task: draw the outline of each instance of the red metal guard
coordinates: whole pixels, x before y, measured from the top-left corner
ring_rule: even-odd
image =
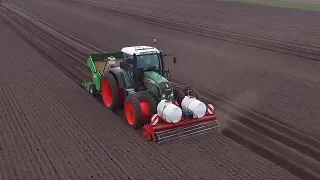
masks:
[[[207,113],[204,117],[197,119],[181,119],[181,121],[177,123],[166,123],[162,121],[160,117],[157,118],[160,118],[159,123],[158,123],[155,125],[150,124],[144,125],[143,130],[143,134],[149,141],[151,140],[156,141],[155,132],[160,131],[176,128],[186,126],[204,122],[207,121],[212,121],[216,120],[216,115]]]

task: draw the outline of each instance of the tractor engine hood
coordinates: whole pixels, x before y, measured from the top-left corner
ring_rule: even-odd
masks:
[[[149,72],[144,72],[144,79],[143,77],[144,84],[147,89],[151,91],[152,94],[161,99],[169,99],[173,94],[173,87],[171,82],[170,82],[164,77],[158,73],[153,71],[147,71]]]

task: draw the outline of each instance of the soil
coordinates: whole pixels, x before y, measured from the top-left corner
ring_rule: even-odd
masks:
[[[0,44],[2,61],[0,69],[1,86],[0,97],[1,107],[0,156],[4,159],[0,163],[0,179],[101,179],[105,178],[124,179],[259,179],[298,179],[285,170],[261,157],[244,147],[222,135],[214,137],[210,134],[181,140],[161,146],[148,142],[140,135],[127,126],[125,122],[85,92],[69,77],[34,50],[1,22]],[[45,2],[41,0],[25,1],[11,0],[21,7],[91,40],[99,43],[113,50],[118,50],[123,46],[152,43],[152,37],[156,37],[160,48],[178,54],[178,64],[168,63],[172,68],[176,77],[183,80],[188,79],[192,84],[200,86],[212,93],[222,96],[301,131],[319,138],[318,128],[317,93],[319,94],[318,61],[296,57],[194,35],[124,18],[91,8],[58,1]],[[81,66],[63,56],[67,60],[63,65],[67,70],[76,65],[80,70],[77,80],[83,78]],[[200,8],[206,9],[204,5],[195,5],[185,0],[184,6],[195,9]],[[156,1],[148,1],[145,6],[160,8],[153,13],[162,11],[161,6],[155,6]],[[289,24],[299,23],[299,18],[289,21],[282,21],[283,25],[277,31]],[[179,1],[172,3],[165,1],[163,7],[173,8]],[[238,10],[246,6],[238,5],[229,16],[236,16]],[[267,8],[256,17],[266,16]],[[122,1],[113,1],[113,5],[119,5]],[[134,9],[138,2],[129,5]],[[306,25],[301,28],[293,31],[303,31]],[[285,12],[279,21],[285,19]],[[314,16],[314,14],[304,14],[304,16]],[[258,13],[250,6],[249,10]],[[307,39],[300,42],[308,43]],[[287,39],[293,38],[288,34]],[[234,21],[239,23],[239,19]],[[200,73],[190,73],[195,71]]]
[[[320,127],[318,106],[320,101],[319,87],[320,83],[319,74],[320,62],[308,59],[241,45],[177,31],[155,25],[124,18],[91,8],[68,3],[64,1],[54,1],[48,2],[37,0],[31,2],[11,0],[21,7],[91,40],[99,43],[113,50],[118,50],[125,46],[140,44],[152,44],[152,38],[157,37],[158,47],[165,51],[175,53],[180,60],[178,64],[173,64],[169,58],[167,63],[172,70],[174,76],[219,96],[237,103],[276,120],[281,123],[294,128],[302,132],[320,139],[319,129]],[[196,14],[203,11],[207,13],[208,25],[224,28],[231,26],[235,29],[249,33],[258,32],[264,36],[276,39],[280,37],[285,40],[295,39],[305,43],[313,41],[313,46],[317,47],[319,43],[317,29],[319,25],[314,19],[318,18],[320,13],[288,10],[280,10],[270,7],[261,7],[226,4],[222,2],[208,1],[195,5],[187,1],[181,6],[189,9],[182,11],[175,12],[177,19],[184,20],[188,17],[190,21],[198,16],[187,14],[193,12],[189,8],[193,8]],[[163,6],[156,6],[157,1],[149,1],[142,6],[147,5],[163,9],[151,12],[154,14],[158,12],[164,14],[164,6],[168,9],[174,8],[174,4],[181,2],[172,3],[165,1]],[[138,8],[139,3],[130,2],[132,9],[146,11],[151,8]],[[228,26],[218,23],[217,17],[224,19]],[[120,6],[122,2],[128,2],[124,1],[113,1],[115,6]],[[241,29],[236,24],[252,23],[246,25]],[[215,11],[209,13],[208,7],[216,7]],[[215,12],[220,12],[218,17]],[[251,22],[262,22],[260,24]],[[273,13],[268,13],[271,9]]]
[[[1,75],[1,133],[0,137],[1,147],[0,179],[101,179],[106,177],[116,179],[196,179],[200,178],[205,179],[213,178],[219,179],[296,179],[292,175],[223,136],[210,137],[210,135],[204,136],[200,139],[193,138],[162,146],[147,142],[140,135],[136,133],[114,114],[99,103],[47,60],[36,52],[1,22],[1,53],[2,60],[0,69]]]

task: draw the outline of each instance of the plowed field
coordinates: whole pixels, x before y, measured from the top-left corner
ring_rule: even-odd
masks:
[[[178,179],[319,179],[320,170],[319,166],[320,154],[318,111],[319,77],[319,54],[317,33],[313,33],[318,26],[315,22],[310,29],[307,21],[296,18],[286,22],[289,15],[284,15],[275,22],[264,13],[269,9],[262,7],[261,11],[254,10],[255,6],[236,5],[219,2],[205,2],[195,5],[190,1],[181,2],[157,1],[83,1],[79,4],[71,1],[45,1],[41,0],[27,1],[11,0],[17,7],[6,4],[0,8],[0,62],[0,119],[0,179]],[[90,74],[86,68],[86,57],[95,51],[113,51],[125,46],[139,44],[150,44],[152,36],[158,38],[158,48],[176,53],[178,57],[178,64],[167,63],[173,70],[176,81],[184,81],[188,79],[193,85],[200,87],[207,98],[221,101],[220,106],[227,110],[221,111],[221,120],[229,119],[229,124],[221,136],[210,133],[161,145],[148,142],[138,133],[127,126],[121,115],[115,114],[86,92],[77,84],[80,80],[90,78]],[[249,109],[245,111],[250,118],[236,114],[223,118],[227,111],[233,109],[223,100],[227,100]],[[205,32],[194,28],[199,21],[209,28],[219,27],[219,33],[225,29],[237,31],[237,35],[233,32],[226,32],[217,36],[217,32]],[[247,13],[236,14],[242,8],[247,8],[247,12],[256,13],[255,24],[244,24]],[[279,33],[285,42],[275,41],[280,38],[263,27],[258,28],[261,21],[268,27]],[[304,31],[314,34],[312,39],[302,35],[298,37],[293,35]],[[300,18],[315,17],[317,14],[303,12]],[[299,28],[290,31],[289,26],[296,23]],[[136,11],[123,17],[128,8]],[[280,14],[289,12],[270,8]],[[182,24],[176,21],[185,22],[185,28],[177,29]],[[261,37],[253,37],[253,32],[259,32]],[[209,6],[214,6],[215,13],[211,13]],[[215,25],[224,20],[225,25]],[[234,24],[243,24],[242,29]],[[219,15],[219,19],[209,19]],[[296,45],[291,41],[300,41]],[[158,20],[150,15],[163,19]]]
[[[272,7],[249,6],[211,1],[205,1],[194,6],[190,0],[183,3],[181,10],[171,11],[174,15],[168,15],[167,11],[171,8],[179,9],[179,2],[173,3],[169,1],[150,1],[142,3],[135,1],[130,3],[126,1],[100,1],[99,10],[87,4],[83,6],[69,1],[54,1],[48,2],[37,0],[31,2],[11,0],[25,9],[35,13],[78,34],[114,50],[118,50],[124,46],[136,44],[149,44],[154,36],[158,39],[158,46],[165,51],[175,52],[184,65],[167,63],[173,70],[174,74],[177,78],[190,81],[212,93],[263,114],[291,127],[320,139],[319,122],[320,114],[318,110],[320,76],[318,71],[320,67],[319,58],[319,22],[315,20],[320,16],[318,12],[303,12],[284,9],[280,10]],[[220,29],[219,32],[234,31],[244,34],[236,40],[228,38],[233,43],[212,35],[216,35],[217,31],[202,33],[206,37],[174,30],[180,27],[188,29],[180,24],[172,24],[168,29],[166,24],[154,20],[142,20],[150,15],[134,16],[141,12],[146,13],[151,13],[155,16],[172,20],[186,21],[195,24],[190,27],[197,26],[197,22],[202,23],[207,19],[205,27]],[[283,53],[261,49],[267,43],[274,45],[277,51],[302,55],[306,57],[291,56]],[[134,14],[126,15],[136,20],[120,17],[125,12],[129,12],[128,8],[139,12]],[[290,45],[295,41],[299,42],[286,49],[298,49],[294,52],[276,47]],[[274,44],[275,40],[284,41],[283,44]],[[229,33],[220,35],[229,37],[234,35]],[[254,43],[258,40],[263,40],[260,44]],[[210,10],[209,6],[220,10]],[[259,37],[255,37],[254,33],[260,33]],[[207,12],[207,16],[201,15],[202,12]],[[249,44],[258,48],[242,45]],[[242,29],[236,24],[243,24]],[[199,33],[201,29],[192,30]],[[189,14],[193,12],[200,15]],[[223,25],[218,21],[224,21]],[[161,9],[156,11],[152,8]],[[291,17],[296,14],[295,19]],[[219,16],[221,20],[216,20]],[[306,52],[302,48],[307,48]]]

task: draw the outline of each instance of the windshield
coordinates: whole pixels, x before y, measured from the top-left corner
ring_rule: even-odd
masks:
[[[141,68],[145,71],[146,70],[160,70],[160,64],[159,55],[157,54],[146,54],[144,55],[138,55],[137,58],[137,68]]]

